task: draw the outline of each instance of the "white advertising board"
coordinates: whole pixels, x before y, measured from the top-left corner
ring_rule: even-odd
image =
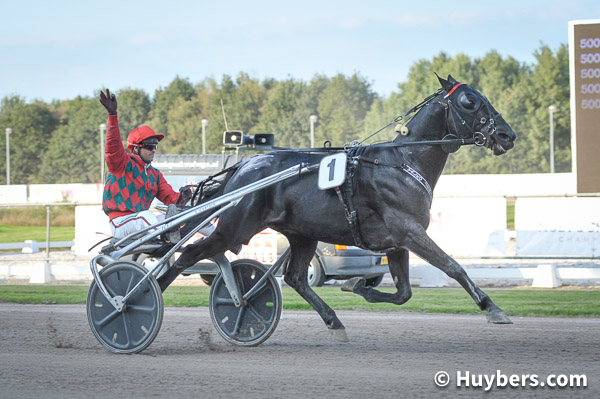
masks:
[[[277,259],[277,232],[269,228],[257,234],[252,238],[248,244],[242,246],[241,252],[237,255],[236,255],[229,251],[226,252],[226,257],[231,261],[239,259],[253,259],[266,265],[271,265],[275,263]]]
[[[103,187],[101,184],[81,184],[75,183],[73,184],[43,184],[29,185],[29,190],[28,199],[29,203],[35,203],[46,204],[60,202],[89,203],[100,203],[102,199]]]
[[[3,186],[0,186],[0,204],[12,204],[27,203],[27,185],[12,185],[8,186],[7,185]]]
[[[600,255],[600,198],[571,198],[520,198],[516,200],[515,207],[516,250],[517,255],[549,255],[595,257]]]
[[[431,218],[430,225],[427,231],[431,238],[448,254],[454,256],[501,256],[506,254],[506,200],[502,197],[470,197],[468,198],[435,198],[430,212]]]

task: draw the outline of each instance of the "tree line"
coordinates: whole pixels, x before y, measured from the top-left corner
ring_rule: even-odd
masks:
[[[234,77],[224,75],[220,82],[210,77],[196,84],[178,76],[167,87],[157,89],[152,97],[142,90],[134,88],[109,88],[117,92],[120,125],[123,139],[136,126],[144,124],[167,136],[157,151],[168,154],[202,153],[202,119],[210,120],[206,130],[207,153],[220,153],[225,126],[221,106],[223,101],[229,130],[243,130],[245,134],[274,133],[277,146],[295,148],[308,147],[310,143],[310,115],[317,115],[318,120],[315,126],[315,145],[320,146],[326,139],[336,146],[366,137],[406,111],[440,87],[434,72],[445,78],[449,73],[458,80],[469,84],[484,94],[518,134],[515,148],[503,157],[494,157],[487,151],[473,147],[465,147],[450,156],[444,174],[483,173],[536,173],[549,171],[549,105],[556,105],[558,110],[554,115],[555,149],[555,171],[565,172],[571,169],[568,46],[563,44],[555,51],[542,44],[534,53],[535,61],[531,66],[492,51],[477,59],[463,54],[452,56],[442,52],[430,59],[417,60],[411,67],[406,81],[399,82],[396,89],[387,97],[378,96],[373,90],[369,79],[358,73],[348,76],[341,74],[330,77],[316,74],[309,82],[288,77],[284,80],[256,79],[243,72]],[[10,168],[12,184],[54,183],[92,183],[100,181],[100,123],[106,123],[106,112],[97,99],[100,87],[95,95],[48,103],[39,100],[30,102],[17,95],[5,96],[0,103],[0,128],[11,127],[14,131],[10,136]],[[0,139],[0,184],[6,184],[6,142]],[[370,142],[390,139],[395,136],[393,126],[374,137]]]

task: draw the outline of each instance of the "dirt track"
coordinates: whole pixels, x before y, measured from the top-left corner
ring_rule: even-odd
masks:
[[[514,318],[515,325],[502,326],[486,324],[484,315],[458,316],[339,311],[338,315],[345,324],[351,342],[341,343],[331,340],[322,322],[314,312],[285,311],[274,335],[258,348],[243,348],[227,344],[214,329],[207,308],[167,308],[160,333],[152,345],[139,355],[114,355],[105,350],[96,340],[89,329],[84,306],[0,304],[0,398],[117,398],[130,396],[184,398],[199,397],[286,398],[379,397],[400,398],[453,396],[482,397],[487,393],[481,388],[456,388],[456,371],[496,375],[498,369],[504,375],[538,374],[542,380],[551,374],[586,374],[588,388],[492,388],[491,397],[600,397],[600,319],[556,319]],[[441,370],[450,373],[451,382],[447,388],[435,387],[434,376]]]

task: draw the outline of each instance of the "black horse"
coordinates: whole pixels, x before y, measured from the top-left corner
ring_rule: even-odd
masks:
[[[465,143],[475,139],[498,156],[512,148],[516,135],[485,97],[468,85],[458,82],[449,76],[447,80],[438,77],[443,88],[419,105],[417,113],[393,142],[353,148],[350,154],[352,180],[344,182],[342,199],[334,189],[318,190],[316,173],[301,175],[248,195],[236,206],[224,212],[214,233],[196,244],[187,246],[175,265],[158,281],[163,290],[184,270],[198,261],[248,242],[253,235],[268,227],[285,235],[290,243],[291,256],[284,278],[320,315],[329,329],[341,340],[345,339],[345,328],[333,310],[307,284],[307,270],[318,241],[359,246],[387,254],[391,275],[397,289],[396,294],[384,293],[366,285],[363,278],[350,279],[342,289],[362,295],[368,302],[388,302],[400,305],[409,300],[412,294],[409,279],[409,250],[460,283],[481,309],[486,311],[488,321],[495,323],[512,323],[505,314],[468,276],[462,267],[434,243],[426,232],[429,223],[433,189],[441,174],[452,146],[461,141]],[[221,192],[226,193],[300,163],[317,164],[325,155],[321,153],[294,151],[277,151],[252,157],[225,178]],[[451,145],[424,143],[415,146],[410,143],[439,140],[448,136],[454,138]],[[355,220],[345,216],[353,210],[357,212]]]

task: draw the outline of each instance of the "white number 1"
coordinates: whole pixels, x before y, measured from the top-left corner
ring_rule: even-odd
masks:
[[[322,190],[338,187],[344,183],[346,176],[346,163],[347,157],[345,152],[338,152],[323,158],[320,163],[318,181],[318,187]]]

